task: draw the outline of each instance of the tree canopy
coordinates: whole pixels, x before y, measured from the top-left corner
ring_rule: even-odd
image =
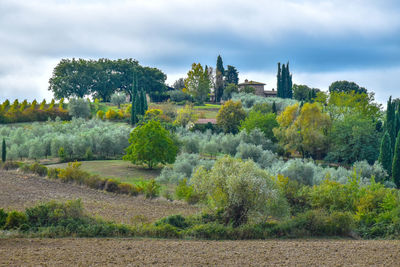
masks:
[[[203,68],[200,63],[193,63],[191,70],[187,73],[187,77],[185,80],[185,86],[186,92],[190,94],[197,102],[203,103],[208,97],[210,90],[211,82],[208,75],[208,70]]]
[[[171,134],[164,128],[162,126],[160,122],[152,120],[143,125],[137,127],[131,132],[129,140],[130,146],[126,150],[125,160],[129,160],[134,164],[146,164],[150,170],[159,164],[173,163],[178,152],[178,148],[173,139]]]
[[[141,66],[138,61],[131,59],[120,59],[116,60],[104,59],[94,60],[74,59],[62,59],[53,70],[52,76],[49,81],[49,90],[52,91],[56,99],[74,97],[83,97],[88,95],[92,95],[105,101],[109,102],[112,94],[117,91],[124,92],[132,97],[132,82],[134,73],[136,73],[139,85],[139,89],[147,92],[154,101],[158,101],[163,100],[166,89],[165,81],[167,77],[163,72],[155,68]]]
[[[344,81],[346,80],[343,81],[336,81],[332,83],[329,87],[329,91],[330,93],[335,92],[344,92],[349,93],[353,91],[356,93],[362,93],[366,94],[368,90],[363,87],[360,87],[359,85],[354,82]]]

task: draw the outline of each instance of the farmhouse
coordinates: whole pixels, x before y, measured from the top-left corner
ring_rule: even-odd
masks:
[[[277,96],[277,92],[273,89],[270,91],[266,91],[265,92],[264,87],[266,84],[259,82],[254,81],[246,79],[244,83],[242,83],[238,84],[239,88],[239,91],[243,89],[247,86],[255,88],[255,94],[260,96],[267,97],[275,97]]]

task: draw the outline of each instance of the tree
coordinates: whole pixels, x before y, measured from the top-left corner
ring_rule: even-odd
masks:
[[[221,107],[217,115],[217,124],[223,129],[225,133],[237,133],[241,122],[243,120],[246,118],[246,113],[242,106],[241,102],[240,101],[236,102],[229,100]]]
[[[85,99],[79,98],[72,98],[68,104],[68,110],[69,114],[73,117],[77,117],[86,118],[90,117],[90,108],[89,104]]]
[[[223,94],[224,88],[224,77],[223,79],[225,72],[221,56],[219,55],[217,59],[216,69],[215,92],[215,100],[216,102],[220,102],[221,99]]]
[[[392,155],[393,155],[391,142],[390,137],[387,131],[386,131],[381,141],[379,157],[378,160],[381,164],[383,168],[387,171],[389,175],[391,175],[392,167]]]
[[[7,155],[6,147],[6,143],[4,138],[3,137],[2,146],[2,162],[4,163],[6,160],[6,153]]]
[[[317,96],[317,92],[321,91],[320,90],[316,88],[311,88],[306,85],[300,85],[294,84],[293,87],[293,98],[299,101],[301,101],[312,102],[312,98],[313,99]]]
[[[247,85],[239,91],[242,93],[253,94],[255,94],[256,90],[254,87],[250,86],[247,86]]]
[[[277,114],[277,110],[276,103],[277,102],[273,101],[272,108],[272,113]]]
[[[117,108],[120,109],[120,105],[124,103],[125,103],[126,97],[126,95],[122,93],[115,93],[111,95],[111,102],[119,107]]]
[[[328,138],[330,144],[329,151],[325,159],[328,161],[351,164],[357,161],[367,160],[371,165],[378,159],[381,136],[381,134],[376,131],[376,123],[371,119],[357,112],[352,113],[345,113],[338,119],[333,120],[331,129],[329,133]]]
[[[228,83],[224,90],[224,92],[222,98],[223,100],[227,100],[231,99],[233,93],[237,93],[239,92],[238,87],[236,84],[232,83]]]
[[[396,139],[396,133],[397,135],[396,128],[396,119],[395,106],[396,106],[395,102],[392,102],[392,100],[391,95],[390,97],[387,104],[386,119],[385,128],[388,133],[390,137],[392,148],[393,153]]]
[[[225,80],[227,84],[233,84],[237,85],[239,80],[238,76],[238,72],[236,68],[234,66],[228,65],[227,66],[227,70],[225,72]]]
[[[196,64],[197,63],[192,63],[192,68],[187,74],[188,77],[185,80],[185,85],[187,93],[189,93],[197,102],[202,103],[208,98],[208,94],[210,93],[210,84],[211,84],[207,71],[205,71],[200,63]]]
[[[329,87],[329,91],[330,93],[335,92],[342,92],[349,93],[353,91],[356,93],[362,93],[367,94],[367,90],[363,87],[361,87],[355,83],[354,82],[344,81],[334,81]]]
[[[396,140],[395,148],[394,153],[392,168],[392,173],[393,181],[399,189],[400,187],[400,134],[398,134]]]
[[[166,129],[162,127],[159,121],[150,121],[145,124],[137,127],[131,132],[129,140],[130,146],[126,150],[126,154],[122,159],[131,161],[134,164],[145,164],[150,169],[152,169],[159,164],[173,163],[178,152],[178,148],[171,135]]]
[[[256,128],[260,129],[264,134],[267,138],[273,141],[277,141],[273,133],[273,128],[280,126],[276,120],[276,115],[272,113],[263,113],[255,111],[251,111],[248,116],[241,124],[241,129],[246,130],[248,134],[249,133]]]
[[[280,63],[278,63],[277,85],[277,96],[283,98],[292,98],[293,94],[292,89],[292,74],[290,74],[289,67],[289,63],[286,64],[282,64],[282,69]]]
[[[167,88],[165,84],[167,76],[157,68],[145,67],[141,66],[138,61],[131,59],[120,59],[116,60],[104,59],[95,60],[73,59],[62,59],[53,71],[53,74],[49,81],[49,90],[53,92],[56,99],[74,97],[78,97],[82,98],[86,95],[92,94],[103,99],[103,101],[109,101],[111,94],[117,91],[123,91],[132,98],[132,76],[136,73],[138,82],[140,83],[140,90],[145,90],[153,101],[162,101],[166,97],[165,93]]]
[[[174,82],[173,86],[175,90],[183,90],[181,89],[185,88],[185,82],[184,78],[180,78]]]
[[[265,222],[269,215],[276,218],[283,218],[289,215],[289,207],[287,202],[281,191],[270,175],[265,171],[261,169],[252,161],[244,161],[227,156],[217,160],[212,168],[209,172],[203,167],[198,168],[193,175],[190,182],[197,193],[207,199],[207,203],[211,210],[222,211],[221,215],[224,219],[226,224],[232,223],[236,227],[249,221],[253,223]]]
[[[186,104],[184,107],[184,108],[178,110],[176,119],[174,122],[175,125],[185,126],[184,127],[190,123],[194,123],[197,119],[197,116],[194,110],[192,105]]]
[[[326,152],[328,148],[328,140],[327,136],[331,123],[329,115],[323,112],[322,109],[318,103],[306,103],[300,109],[299,104],[297,104],[287,107],[277,118],[279,124],[279,128],[274,128],[274,133],[282,146],[287,150],[296,150],[301,153],[302,156],[311,156],[314,158],[321,158]]]

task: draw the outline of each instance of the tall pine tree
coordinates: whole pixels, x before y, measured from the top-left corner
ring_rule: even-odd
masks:
[[[399,189],[400,187],[400,135],[397,135],[394,153],[392,168],[392,173],[393,181]]]
[[[378,159],[384,169],[386,170],[389,175],[391,175],[392,171],[392,164],[393,152],[391,143],[390,136],[387,131],[386,131],[381,141],[379,158]]]
[[[224,77],[223,79],[225,72],[221,56],[219,55],[217,59],[216,67],[215,86],[215,100],[216,102],[220,102],[221,99],[223,94],[224,88]]]
[[[137,115],[135,107],[135,105],[137,94],[137,90],[138,86],[137,85],[137,81],[136,72],[134,72],[132,84],[132,88],[131,109],[131,124],[132,126],[136,124],[137,122]]]
[[[2,146],[2,162],[4,163],[6,160],[6,143],[4,138],[3,137]]]
[[[285,64],[282,64],[282,69],[280,63],[278,63],[277,85],[277,97],[284,98],[291,98],[293,97],[292,86],[292,74],[290,74],[289,67],[289,62],[285,67]]]
[[[385,128],[386,130],[389,134],[391,140],[392,150],[393,152],[394,150],[394,149],[396,138],[396,125],[395,121],[396,119],[395,108],[395,104],[396,103],[392,102],[391,95],[390,97],[387,104],[386,121]]]

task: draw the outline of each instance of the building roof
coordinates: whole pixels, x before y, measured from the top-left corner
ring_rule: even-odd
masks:
[[[254,85],[267,85],[264,83],[258,82],[250,80],[250,81],[246,79],[244,83],[240,83],[237,85],[242,86],[242,85],[244,86],[251,85],[249,86]]]

